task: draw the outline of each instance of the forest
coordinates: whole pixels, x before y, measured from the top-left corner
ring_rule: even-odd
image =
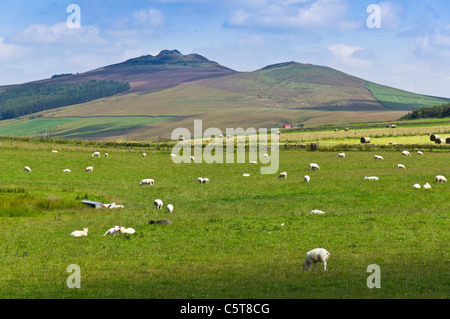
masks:
[[[450,117],[450,103],[445,103],[447,104],[438,105],[430,107],[426,107],[415,110],[401,117],[401,120],[417,119],[424,118],[443,118]]]
[[[92,80],[87,82],[79,83],[57,84],[37,83],[22,85],[18,87],[8,89],[0,94],[0,119],[10,119],[50,109],[76,104],[83,103],[100,98],[114,95],[131,89],[129,83],[118,82],[114,81]]]

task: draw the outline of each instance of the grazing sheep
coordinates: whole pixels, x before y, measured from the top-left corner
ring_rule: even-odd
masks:
[[[313,210],[309,213],[314,214],[324,214],[326,213],[320,210]]]
[[[287,176],[287,172],[281,172],[278,177],[279,178],[283,178],[283,176],[286,180]]]
[[[71,170],[69,169],[64,169],[63,172],[69,172],[70,174]]]
[[[122,234],[134,234],[136,232],[135,229],[131,228],[126,228],[122,226],[119,229],[119,233]]]
[[[440,175],[436,175],[435,180],[437,182],[447,182],[447,180],[444,176]]]
[[[203,178],[199,177],[198,180],[199,184],[205,184],[209,183],[209,178]]]
[[[384,158],[382,156],[376,155],[373,157],[377,160],[384,160]]]
[[[52,150],[53,153],[58,153],[58,151],[56,150]]]
[[[156,220],[151,220],[150,219],[149,224],[171,224],[173,223],[169,220],[160,220],[154,221]]]
[[[91,166],[89,166],[85,168],[85,172],[93,172],[93,167]]]
[[[201,177],[200,176],[197,180],[199,184],[202,184],[203,178]]]
[[[157,198],[154,202],[154,207],[156,207],[158,209],[162,209],[163,204],[162,200],[158,199]]]
[[[335,157],[339,158],[340,157],[345,158],[345,153],[340,153]]]
[[[320,167],[315,163],[310,163],[309,165],[309,169],[312,170],[320,170]]]
[[[25,166],[24,169],[25,171],[30,172],[31,172],[31,168],[27,166]]]
[[[108,157],[110,155],[107,153],[105,153],[105,157]]]
[[[324,272],[326,269],[326,267],[328,259],[330,255],[330,254],[326,249],[322,248],[316,248],[306,253],[304,263],[302,266],[305,271],[309,271],[312,265],[314,264],[314,268],[316,268],[318,262],[322,262],[324,265]]]
[[[306,175],[304,177],[304,181],[308,183],[310,180],[310,176]]]
[[[142,157],[146,157],[148,155],[146,153],[142,153]]]
[[[154,184],[154,180],[152,179],[144,179],[140,181],[139,185],[152,185]]]
[[[421,187],[420,185],[416,183],[416,184],[413,185],[413,188],[418,189],[422,188]]]
[[[406,168],[403,164],[399,164],[396,166],[400,169],[406,169]]]
[[[92,155],[92,157],[100,157],[100,152],[94,152]]]
[[[114,227],[109,229],[103,236],[110,235],[114,235],[119,234],[120,230],[121,227],[119,226],[114,226]]]
[[[251,175],[247,173],[245,173],[241,176],[245,177],[249,177]]]
[[[368,176],[370,177],[366,176],[365,175],[364,180],[379,180],[379,178],[375,176]]]
[[[167,211],[170,213],[172,213],[174,208],[172,204],[168,204],[167,207]]]
[[[410,152],[408,151],[402,151],[402,153],[401,154],[405,156],[411,156]]]
[[[417,151],[417,155],[423,155],[423,152],[419,151]]]
[[[427,182],[423,187],[425,189],[431,189],[431,185]]]
[[[83,228],[83,231],[77,230],[72,232],[70,236],[73,237],[78,237],[87,236],[88,234],[88,228]]]

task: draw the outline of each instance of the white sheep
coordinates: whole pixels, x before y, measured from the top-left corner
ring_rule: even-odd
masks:
[[[435,181],[438,182],[447,182],[447,180],[444,176],[440,175],[436,175],[435,177]]]
[[[374,158],[377,160],[384,160],[384,158],[382,156],[378,155],[374,155]]]
[[[401,155],[402,154],[404,156],[411,156],[410,152],[408,151],[402,151]]]
[[[269,156],[266,152],[265,154],[262,155],[263,158],[265,158]]]
[[[170,157],[174,158],[177,157],[175,154],[171,153],[170,156]]]
[[[245,177],[249,177],[251,175],[247,173],[245,173],[241,176]]]
[[[201,177],[200,176],[197,180],[199,184],[202,184],[203,178]]]
[[[135,233],[135,229],[131,228],[126,228],[122,226],[119,229],[120,234],[131,234]]]
[[[107,153],[105,153],[105,157],[108,157],[110,155]]]
[[[320,166],[319,168],[318,164],[314,163],[310,163],[309,165],[309,169],[312,170],[320,170]]]
[[[379,178],[375,176],[368,176],[370,177],[366,176],[365,175],[364,180],[379,180]]]
[[[324,272],[326,269],[326,267],[328,259],[330,255],[330,254],[326,249],[322,248],[316,248],[306,253],[304,263],[302,266],[305,271],[309,271],[312,265],[314,264],[314,268],[316,268],[318,262],[322,262],[324,265]]]
[[[309,213],[314,214],[324,214],[326,213],[320,210],[314,209],[316,210],[313,210]]]
[[[205,184],[209,183],[209,178],[203,178],[199,177],[198,180],[199,184]]]
[[[100,157],[100,152],[94,152],[92,155],[92,157]]]
[[[417,184],[417,183],[412,186],[412,187],[416,189],[420,189],[421,188],[420,184]]]
[[[399,164],[398,163],[397,168],[402,169],[406,169],[406,168],[403,164]]]
[[[114,226],[114,227],[109,229],[103,236],[110,235],[114,235],[119,234],[120,228],[122,227],[118,226]]]
[[[163,205],[163,201],[159,199],[156,199],[154,202],[154,207],[158,209],[162,209]]]
[[[248,163],[253,164],[257,164],[257,161],[251,161]]]
[[[154,180],[152,179],[144,179],[140,181],[139,185],[152,185],[154,184]]]
[[[118,205],[113,202],[114,203],[108,204],[106,204],[106,208],[110,209],[123,208],[125,207],[122,205]],[[104,206],[105,208],[105,203]]]
[[[167,211],[170,213],[172,213],[174,208],[172,204],[168,204],[167,207]]]
[[[52,150],[53,153],[58,153],[58,151],[56,150]]]
[[[195,157],[194,156],[190,156],[191,161],[195,161]]]
[[[419,151],[417,151],[417,155],[423,155],[423,152]]]
[[[68,173],[72,172],[71,171],[70,169],[64,169],[63,172]]]
[[[279,178],[283,178],[283,176],[286,180],[287,176],[287,172],[281,172],[278,177]]]
[[[304,177],[304,181],[308,183],[309,183],[310,179],[310,176],[306,175]]]
[[[30,172],[31,172],[31,168],[27,166],[25,166],[24,169],[25,171]]]
[[[142,153],[142,157],[146,157],[148,155],[146,153]]]
[[[78,237],[87,236],[88,234],[88,228],[83,228],[83,230],[82,231],[78,230],[72,232],[70,236],[73,237]]]
[[[345,153],[340,153],[335,157],[339,158],[340,157],[345,158]]]
[[[91,166],[89,166],[85,168],[85,172],[93,172],[93,167]]]
[[[431,189],[431,185],[427,182],[423,187],[425,189]]]

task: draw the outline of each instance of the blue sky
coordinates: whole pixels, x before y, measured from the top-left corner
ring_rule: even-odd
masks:
[[[418,93],[450,97],[450,2],[445,0],[420,1],[332,0],[157,0],[150,1],[122,0],[16,0],[0,2],[0,85],[19,83],[46,78],[55,74],[82,72],[146,54],[157,55],[162,49],[178,49],[182,54],[197,53],[237,71],[253,71],[270,64],[293,61],[329,66],[364,79]],[[72,13],[66,10],[71,3],[80,7],[80,28],[70,28],[66,21]],[[372,12],[367,12],[368,6],[373,4],[380,8],[380,28],[369,28],[367,21]]]

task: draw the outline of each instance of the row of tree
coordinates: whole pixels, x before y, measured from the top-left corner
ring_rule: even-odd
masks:
[[[426,107],[419,109],[413,111],[400,118],[403,120],[413,119],[426,118],[443,118],[450,117],[450,103],[446,103],[446,104],[434,106],[432,107]]]
[[[92,100],[117,94],[131,89],[129,83],[110,81],[102,81],[92,80],[90,81],[81,83],[59,84],[28,84],[6,90],[0,94],[0,119],[10,119],[46,110],[75,104],[84,103]]]

